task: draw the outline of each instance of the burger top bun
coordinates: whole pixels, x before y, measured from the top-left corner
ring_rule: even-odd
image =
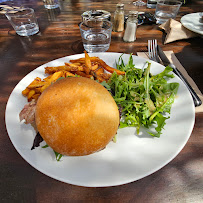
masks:
[[[35,116],[37,128],[40,134],[48,145],[55,151],[64,155],[75,156],[81,156],[93,153],[103,149],[112,139],[116,134],[119,124],[119,113],[118,108],[113,98],[107,90],[100,84],[93,80],[82,77],[71,77],[59,80],[46,89],[39,98],[37,103]]]

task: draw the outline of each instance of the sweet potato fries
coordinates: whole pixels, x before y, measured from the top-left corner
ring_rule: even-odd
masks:
[[[22,92],[22,94],[26,97],[27,97],[28,102],[29,102],[34,99],[36,101],[44,90],[49,86],[60,78],[81,76],[84,77],[90,78],[98,81],[99,82],[108,81],[111,76],[112,73],[115,72],[119,75],[123,75],[126,73],[125,72],[118,70],[107,65],[103,60],[98,57],[90,57],[87,52],[85,52],[85,56],[86,57],[73,60],[71,60],[63,65],[62,66],[50,67],[46,67],[45,70],[45,74],[48,74],[48,76],[42,80],[42,79],[38,77],[33,80]]]

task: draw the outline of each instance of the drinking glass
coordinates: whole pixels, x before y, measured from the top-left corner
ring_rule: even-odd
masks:
[[[35,16],[34,10],[31,8],[21,8],[23,9],[9,10],[5,13],[7,14],[5,14],[12,26],[18,35],[23,36],[28,36],[33,35],[39,32],[39,28],[36,17]]]
[[[82,39],[84,48],[87,52],[104,52],[108,50],[110,45],[111,40],[112,24],[111,22],[107,20],[101,21],[94,20],[92,21],[87,22],[89,23],[81,22],[80,25],[79,24]]]
[[[156,8],[157,0],[147,0],[147,8]]]
[[[59,3],[58,0],[43,0],[44,4],[44,7],[47,9],[54,9],[59,7]]]
[[[136,0],[138,1],[133,1],[133,5],[138,6],[138,7],[146,5],[146,3],[145,2],[141,0]]]
[[[143,13],[143,10],[146,8],[144,8],[146,4],[145,2],[141,0],[136,0],[138,1],[133,1],[133,5],[137,8],[136,9],[140,15],[140,13]]]
[[[176,16],[182,3],[181,1],[173,0],[158,0],[157,2],[155,14],[156,20],[158,24],[161,24],[165,22],[169,19],[171,19],[169,18],[175,19]]]

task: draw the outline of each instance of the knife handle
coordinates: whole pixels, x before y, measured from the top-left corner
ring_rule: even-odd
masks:
[[[173,64],[168,65],[173,68],[173,70],[180,78],[184,83],[190,92],[192,96],[195,106],[199,106],[203,103],[202,102],[201,100],[191,86],[182,74]]]

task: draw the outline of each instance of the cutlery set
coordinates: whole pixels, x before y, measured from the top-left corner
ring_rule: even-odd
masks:
[[[181,79],[188,89],[191,94],[192,97],[194,102],[195,107],[200,106],[202,103],[201,99],[198,96],[187,80],[183,75],[176,67],[175,65],[171,63],[161,48],[157,43],[157,40],[155,39],[153,40],[148,40],[148,54],[150,59],[165,66],[170,66],[173,70],[174,73]]]

